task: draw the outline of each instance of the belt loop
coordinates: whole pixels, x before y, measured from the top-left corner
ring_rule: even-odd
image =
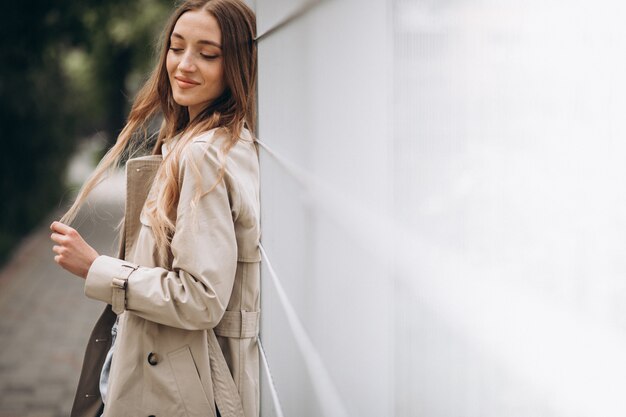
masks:
[[[240,310],[240,322],[239,337],[242,338],[244,337],[246,325],[245,320],[245,310]]]

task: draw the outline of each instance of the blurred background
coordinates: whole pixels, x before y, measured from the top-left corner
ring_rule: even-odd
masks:
[[[69,198],[66,192],[81,184],[67,182],[68,162],[78,147],[96,136],[102,142],[101,148],[110,146],[123,126],[131,99],[152,65],[156,39],[170,10],[172,2],[167,0],[115,1],[58,1],[12,2],[0,16],[0,133],[4,150],[1,154],[2,190],[5,197],[0,218],[0,259],[4,261],[18,239],[34,227],[53,207],[58,207],[62,197]]]
[[[262,234],[262,416],[420,416],[433,417],[626,416],[626,257],[626,125],[623,115],[626,109],[626,5],[614,0],[580,1],[548,0],[249,0],[257,14],[259,58],[258,135],[260,141]],[[1,17],[0,82],[3,210],[0,244],[5,261],[0,277],[0,416],[63,416],[69,411],[89,331],[103,306],[84,297],[81,281],[54,267],[48,228],[121,128],[129,103],[154,61],[153,46],[172,2],[146,1],[14,4]],[[123,209],[123,179],[120,175],[99,187],[77,221],[80,232],[101,252],[115,252],[113,228]]]
[[[2,202],[0,208],[0,417],[57,417],[69,415],[89,333],[103,306],[84,297],[82,281],[58,267],[54,261],[49,224],[60,217],[69,206],[80,186],[122,129],[132,98],[155,62],[157,40],[173,4],[170,0],[106,1],[36,1],[12,2],[4,7],[0,17],[0,173]],[[96,189],[74,223],[85,239],[100,253],[116,255],[115,226],[124,213],[124,178],[121,172]]]

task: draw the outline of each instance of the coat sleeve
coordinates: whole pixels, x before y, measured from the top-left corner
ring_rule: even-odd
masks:
[[[192,157],[200,170],[202,191],[206,192],[217,180],[220,163],[213,145],[206,146],[204,142],[192,142],[188,146],[181,161],[181,188],[176,221],[176,229],[172,239],[171,248],[173,256],[172,271],[159,267],[146,267],[101,254],[90,267],[85,284],[85,295],[115,305],[116,290],[119,297],[120,289],[113,284],[120,273],[126,274],[127,282],[121,293],[124,298],[120,304],[133,313],[148,320],[179,328],[194,330],[214,328],[221,320],[231,295],[237,267],[237,244],[230,197],[226,181],[222,179],[214,189],[200,198],[196,208],[196,217],[192,220],[190,204],[197,182],[197,176],[188,162]]]

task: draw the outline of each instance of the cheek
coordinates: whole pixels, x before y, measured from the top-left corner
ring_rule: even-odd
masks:
[[[214,98],[220,95],[222,92],[224,84],[224,78],[223,65],[217,65],[214,63],[213,65],[207,66],[203,68],[202,72],[202,76],[205,82],[204,91],[205,94]]]
[[[171,77],[175,71],[177,66],[177,63],[175,59],[172,54],[168,52],[167,56],[166,57],[166,69],[169,76]]]

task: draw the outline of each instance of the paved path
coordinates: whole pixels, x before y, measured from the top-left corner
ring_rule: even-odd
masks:
[[[62,211],[58,210],[49,216],[36,231],[24,241],[11,261],[0,273],[0,417],[67,417],[71,407],[85,347],[92,327],[105,305],[101,302],[89,299],[84,294],[83,280],[58,267],[54,261],[53,243],[50,239],[49,223],[60,217]],[[90,205],[83,208],[74,224],[86,241],[102,254],[116,255],[117,245],[115,227],[123,214],[124,181],[122,172],[98,186],[90,200]]]

